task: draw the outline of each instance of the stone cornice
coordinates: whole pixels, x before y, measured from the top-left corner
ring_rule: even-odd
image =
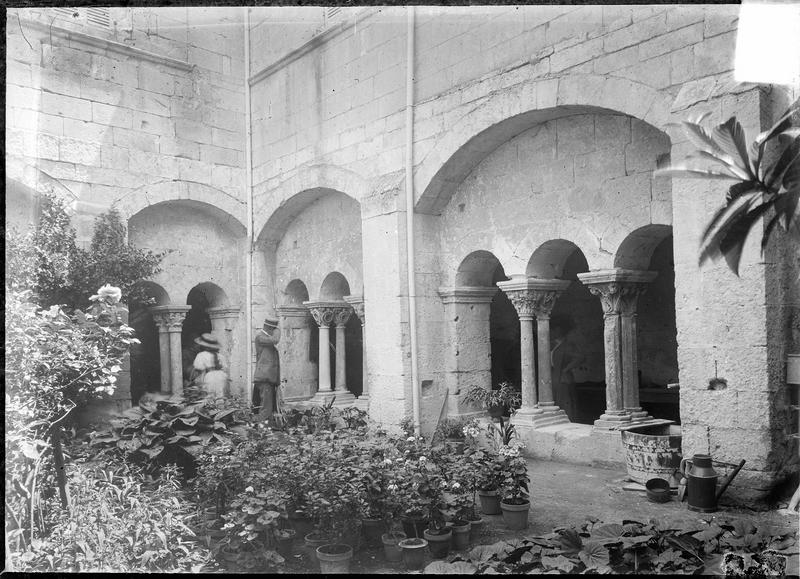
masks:
[[[152,313],[150,314],[167,313],[187,313],[191,309],[191,305],[174,305],[170,304],[168,305],[151,306],[147,309]]]
[[[439,287],[438,292],[444,304],[459,303],[490,303],[497,292],[497,289],[492,287],[476,287],[463,286],[463,287],[449,288]]]
[[[616,282],[617,283],[649,283],[657,276],[657,272],[645,270],[637,270],[621,269],[600,270],[577,274],[578,279],[585,285]]]
[[[88,45],[97,47],[141,60],[145,60],[184,71],[192,71],[194,65],[184,61],[154,53],[118,42],[77,31],[29,19],[20,19],[25,26],[48,34],[55,37],[64,38],[71,41],[76,41]]]
[[[272,75],[277,71],[287,66],[326,43],[338,36],[345,31],[356,25],[373,14],[373,12],[368,10],[362,10],[355,15],[352,19],[344,21],[316,35],[304,44],[288,53],[276,61],[249,77],[248,82],[251,87]]]
[[[551,291],[560,292],[566,290],[572,282],[569,280],[547,279],[513,275],[511,280],[500,282],[496,284],[502,291],[506,292],[518,290],[543,291]]]
[[[321,327],[326,327],[336,323],[340,323],[340,319],[344,314],[343,310],[347,310],[347,317],[352,313],[351,305],[344,301],[334,301],[307,301],[302,303],[311,314],[317,324]]]

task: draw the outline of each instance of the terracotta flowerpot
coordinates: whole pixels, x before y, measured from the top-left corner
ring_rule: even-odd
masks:
[[[314,559],[316,556],[316,549],[320,546],[330,544],[332,539],[330,536],[318,531],[313,531],[305,536],[304,539],[306,551],[310,558]]]
[[[419,538],[410,538],[400,541],[398,545],[402,551],[402,559],[405,566],[410,570],[417,570],[423,568],[425,561],[425,551],[429,544],[427,540]]]
[[[362,534],[366,544],[372,547],[378,546],[381,544],[380,537],[385,531],[385,521],[381,519],[364,518],[366,519],[362,519]]]
[[[523,530],[528,528],[528,518],[530,507],[530,503],[528,500],[523,504],[511,504],[501,501],[501,505],[504,523],[512,530]]]
[[[469,521],[461,520],[454,520],[450,526],[452,530],[452,547],[456,550],[464,550],[469,546],[470,540],[471,523]]]
[[[481,512],[488,515],[498,515],[502,513],[498,491],[485,491],[479,490],[478,493],[481,505]]]
[[[401,520],[404,532],[410,538],[422,538],[424,531],[427,527],[429,522],[427,518],[419,517],[403,517]]]
[[[381,536],[382,542],[383,543],[386,560],[390,562],[399,562],[402,558],[402,550],[398,543],[407,538],[405,533],[396,532],[394,533],[386,533]]]
[[[335,543],[333,544],[328,544],[317,547],[316,552],[316,556],[320,563],[320,569],[322,574],[330,573],[331,574],[349,574],[350,570],[350,562],[353,556],[353,550],[351,546],[345,544]]]
[[[288,519],[291,526],[296,532],[298,537],[304,537],[314,530],[314,522],[312,518],[308,517],[301,511],[292,511],[288,513]]]
[[[452,529],[447,528],[436,531],[424,530],[424,539],[427,540],[431,555],[435,558],[445,558],[449,554],[452,537]]]
[[[296,533],[293,529],[284,529],[285,536],[276,537],[276,549],[280,555],[287,559],[293,555],[293,546]]]
[[[485,522],[483,518],[479,518],[475,520],[470,520],[470,543],[476,543],[480,538],[483,534],[485,529]]]

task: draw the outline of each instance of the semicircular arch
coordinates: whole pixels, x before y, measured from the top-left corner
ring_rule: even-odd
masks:
[[[624,269],[635,269],[644,270],[649,269],[650,263],[653,253],[658,245],[672,234],[672,227],[664,224],[650,224],[634,230],[625,237],[616,250],[614,258],[614,267]]]
[[[661,130],[669,120],[671,96],[646,85],[622,78],[589,74],[542,80],[531,80],[487,96],[481,105],[473,107],[438,139],[429,153],[415,169],[416,210],[421,213],[440,214],[459,184],[481,160],[503,143],[538,124],[558,118],[577,114],[598,113],[624,114],[641,120]],[[540,105],[535,110],[527,107],[532,101]]]

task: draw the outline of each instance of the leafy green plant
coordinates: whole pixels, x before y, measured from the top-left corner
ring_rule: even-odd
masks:
[[[464,399],[464,402],[481,405],[487,410],[500,406],[513,410],[521,405],[521,398],[520,393],[516,391],[511,383],[507,382],[502,382],[497,389],[489,390],[480,386],[472,386],[468,391]]]
[[[438,423],[434,433],[434,439],[439,439],[443,440],[448,439],[459,439],[463,440],[465,438],[464,429],[466,422],[464,419],[458,418],[445,418]]]
[[[123,418],[113,419],[108,426],[93,435],[91,444],[118,458],[124,458],[143,464],[150,471],[157,470],[165,464],[179,464],[184,470],[184,474],[191,479],[195,473],[195,459],[207,445],[216,443],[231,444],[236,436],[243,437],[247,435],[248,429],[240,417],[246,410],[235,400],[202,401],[187,403],[178,395],[164,400],[158,400],[153,403],[143,403],[126,411]]]
[[[6,286],[6,418],[7,434],[5,442],[6,460],[6,530],[12,537],[12,549],[22,548],[44,534],[49,510],[58,506],[50,504],[44,492],[54,480],[47,475],[54,472],[62,507],[66,507],[67,497],[61,441],[65,426],[69,426],[73,409],[101,395],[113,393],[124,355],[133,341],[133,329],[120,322],[114,300],[98,299],[87,313],[77,311],[70,316],[56,306],[42,310],[33,302],[31,292],[12,289]]]
[[[655,176],[730,180],[736,182],[729,187],[724,206],[717,211],[704,230],[699,259],[700,265],[708,259],[723,256],[731,270],[737,274],[742,251],[747,238],[761,218],[767,219],[762,231],[761,249],[763,253],[777,224],[794,237],[800,238],[800,227],[797,220],[800,197],[800,128],[793,126],[793,117],[798,110],[790,110],[771,128],[759,134],[748,148],[744,131],[735,116],[710,130],[700,124],[706,115],[681,123],[687,136],[698,149],[682,164],[656,171]],[[768,163],[768,148],[781,139],[785,140],[774,162]],[[718,170],[701,167],[696,161],[712,162]]]
[[[117,572],[198,572],[206,567],[210,559],[210,552],[203,547],[188,526],[192,508],[180,491],[173,472],[166,469],[155,483],[147,484],[141,473],[129,468],[117,470],[79,464],[70,468],[71,505],[55,516],[51,532],[45,537],[33,540],[25,551],[11,553],[15,570],[31,572],[77,572],[94,571]]]

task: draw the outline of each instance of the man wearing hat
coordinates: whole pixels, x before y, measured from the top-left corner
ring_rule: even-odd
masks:
[[[258,414],[260,418],[269,420],[270,425],[274,425],[274,412],[279,409],[277,389],[280,383],[280,368],[278,351],[276,347],[280,339],[280,332],[277,319],[266,318],[263,327],[256,336],[255,341],[257,356],[257,361],[254,374],[254,394],[253,398],[254,406],[259,407]]]

